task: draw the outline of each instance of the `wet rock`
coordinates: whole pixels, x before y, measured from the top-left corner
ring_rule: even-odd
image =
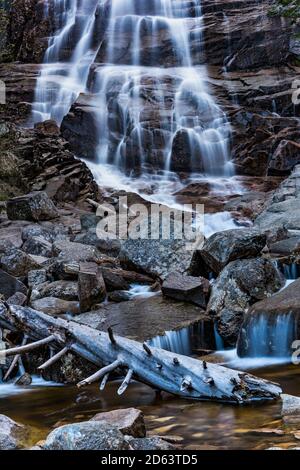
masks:
[[[290,395],[286,394],[282,394],[281,396],[282,402],[282,407],[281,414],[285,422],[289,424],[298,424],[300,421],[300,397]]]
[[[162,291],[165,296],[181,301],[191,302],[196,304],[203,308],[206,308],[208,299],[210,292],[210,285],[209,281],[205,279],[200,277],[184,276],[179,273],[170,273],[166,278],[162,285]]]
[[[251,349],[253,345],[248,340],[249,333],[254,323],[262,316],[266,319],[269,326],[276,325],[276,321],[282,316],[286,316],[286,322],[289,322],[291,329],[291,333],[295,338],[299,337],[300,329],[300,279],[298,279],[283,290],[272,296],[254,304],[248,311],[243,323],[237,346],[238,350],[238,354],[242,357],[246,357],[251,356]],[[271,334],[266,340],[267,344],[265,345],[270,354],[276,355],[277,351],[276,350],[276,339]],[[290,343],[286,346],[292,354],[292,336]],[[289,353],[289,351],[285,351],[285,355]]]
[[[4,271],[0,269],[0,293],[4,298],[6,300],[11,297],[16,293],[19,292],[25,295],[26,297],[27,293],[27,289],[25,285],[20,281],[13,276]]]
[[[142,450],[146,451],[159,450],[174,450],[176,447],[172,444],[166,441],[159,437],[151,437],[142,439],[127,438],[127,440],[130,446],[131,450]]]
[[[41,266],[32,256],[27,254],[22,251],[17,249],[13,249],[6,254],[1,257],[0,262],[2,269],[13,276],[18,277],[23,277],[27,276],[28,272],[35,269],[39,269]]]
[[[108,300],[112,301],[113,302],[122,302],[131,300],[131,296],[129,292],[127,291],[119,290],[115,290],[117,291],[109,292],[108,295]]]
[[[123,434],[115,427],[103,422],[91,421],[66,425],[55,430],[49,434],[44,445],[44,450],[111,450],[128,450],[129,446]]]
[[[272,254],[274,254],[282,256],[288,256],[300,254],[300,237],[298,236],[290,236],[292,237],[277,242],[269,245],[269,249]]]
[[[235,346],[242,324],[248,308],[255,302],[273,294],[284,286],[285,280],[280,272],[271,261],[259,258],[257,259],[241,260],[233,261],[225,268],[212,286],[212,291],[207,310],[211,314],[215,316],[218,332],[224,340],[226,345]]]
[[[148,274],[154,276],[158,276],[165,278],[170,272],[175,271],[186,273],[190,265],[193,254],[193,252],[187,249],[185,242],[181,240],[133,240],[129,239],[124,242],[119,258],[122,268]]]
[[[7,214],[9,219],[14,220],[21,220],[36,221],[49,220],[57,218],[59,214],[54,204],[45,192],[34,192],[29,194],[11,199],[7,201]]]
[[[32,308],[38,311],[51,315],[59,315],[68,313],[75,314],[79,314],[80,310],[78,302],[72,301],[66,301],[58,298],[52,297],[41,298],[43,299],[34,300],[31,304]]]
[[[78,301],[78,287],[76,282],[59,280],[54,282],[39,285],[35,287],[32,292],[31,301],[47,297],[55,297],[63,300],[70,301]]]
[[[103,278],[108,292],[117,291],[127,290],[131,287],[130,286],[129,282],[122,276],[122,271],[120,270],[115,270],[107,268],[103,268],[102,271]]]
[[[105,300],[106,296],[106,289],[104,280],[100,269],[96,263],[80,263],[80,268],[78,280],[78,288],[80,308],[80,312],[86,312],[92,309],[94,305],[98,304]]]
[[[23,245],[22,248],[23,251],[29,254],[46,257],[51,257],[52,255],[52,244],[48,242],[48,241],[41,237],[31,237],[33,238],[28,238]]]
[[[7,299],[7,304],[10,305],[14,305],[25,306],[27,303],[27,295],[21,292],[16,292],[16,293]]]
[[[254,257],[260,254],[266,243],[266,235],[250,229],[246,230],[242,229],[240,230],[229,230],[217,233],[211,236],[205,243],[201,252],[202,258],[214,273],[220,273],[223,268],[230,262],[239,259]]]
[[[47,137],[51,136],[58,137],[60,133],[60,130],[55,120],[47,120],[42,122],[35,124],[35,128],[39,137]]]
[[[300,163],[300,145],[296,142],[291,141],[287,140],[281,140],[271,159],[269,163],[269,174],[289,174],[293,169],[296,165]]]
[[[14,421],[8,417],[4,415],[0,415],[0,450],[14,450],[23,448],[25,442],[27,438],[27,431],[26,427]]]
[[[136,438],[142,438],[146,436],[146,430],[143,413],[139,410],[134,408],[130,408],[126,409],[120,409],[105,413],[100,413],[94,416],[90,421],[99,421],[104,422],[115,427],[121,431],[123,435],[128,435],[132,436]]]
[[[26,373],[24,373],[21,377],[16,380],[15,385],[20,386],[27,386],[31,385],[32,381],[32,378],[30,374]]]
[[[33,270],[28,272],[28,286],[30,287],[34,287],[44,283],[47,282],[47,271],[44,269],[41,269],[37,270]]]

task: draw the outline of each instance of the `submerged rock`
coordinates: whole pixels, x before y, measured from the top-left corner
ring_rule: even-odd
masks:
[[[87,422],[84,422],[66,425],[58,428],[49,434],[43,447],[46,450],[107,450],[111,451],[116,450],[129,450],[129,446],[124,435],[120,432],[118,428],[104,422],[91,421]]]
[[[211,236],[205,243],[201,251],[201,255],[203,259],[213,272],[218,273],[230,262],[239,259],[250,258],[259,255],[266,243],[266,235],[254,230],[248,229],[247,230],[239,229],[219,232]]]
[[[210,284],[208,280],[201,277],[184,276],[179,273],[174,272],[169,274],[165,280],[162,285],[162,291],[165,296],[181,301],[185,301],[193,303],[203,308],[206,308],[209,295],[210,291]]]
[[[29,194],[11,199],[7,201],[7,214],[9,219],[14,220],[19,220],[38,221],[49,220],[57,218],[59,214],[54,204],[45,192],[34,192]]]
[[[130,435],[136,438],[142,438],[146,436],[146,429],[144,420],[144,416],[141,410],[130,408],[126,409],[114,410],[110,412],[99,413],[90,420],[93,421],[106,422],[107,424],[112,425],[116,427],[125,435]]]
[[[213,285],[211,296],[208,306],[207,311],[215,316],[216,319],[218,332],[228,345],[235,346],[245,314],[250,306],[255,302],[273,294],[283,287],[285,282],[283,276],[272,262],[261,258],[256,259],[238,260],[230,263],[221,273]]]

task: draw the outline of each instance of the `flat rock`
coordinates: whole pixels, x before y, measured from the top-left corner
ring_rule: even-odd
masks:
[[[201,277],[185,276],[179,273],[170,273],[163,282],[162,287],[162,291],[165,296],[172,298],[176,300],[190,302],[195,304],[203,308],[206,308],[208,299],[210,292],[210,284],[208,280]]]
[[[69,313],[76,314],[80,314],[79,303],[72,301],[67,301],[53,297],[47,297],[42,299],[34,300],[31,304],[32,308],[38,311],[51,315],[59,315]]]
[[[110,412],[100,413],[94,416],[90,421],[97,421],[106,422],[107,424],[115,426],[118,429],[125,435],[130,435],[136,438],[142,438],[146,436],[146,429],[144,420],[144,416],[141,410],[133,408],[124,409],[114,410]]]
[[[34,192],[29,194],[11,199],[7,201],[7,215],[10,220],[21,220],[36,221],[49,220],[57,218],[59,214],[54,204],[45,192]]]
[[[61,259],[74,262],[98,262],[102,260],[102,256],[96,247],[89,245],[67,241],[61,240],[63,241],[56,241],[53,245],[54,256],[58,256],[60,260]]]
[[[164,334],[166,331],[175,330],[187,327],[203,320],[211,322],[200,307],[192,304],[184,303],[169,299],[165,299],[160,295],[145,299],[140,299],[112,304],[104,305],[98,310],[80,315],[75,317],[75,321],[85,324],[100,330],[106,331],[109,326],[114,325],[114,333],[139,341],[145,341]]]

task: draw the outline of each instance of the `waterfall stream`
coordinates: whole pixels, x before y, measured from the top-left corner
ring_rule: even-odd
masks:
[[[206,67],[197,63],[202,61],[194,58],[191,38],[196,39],[200,55],[205,53],[201,50],[203,23],[201,0],[194,0],[190,2],[169,0],[113,0],[109,2],[74,0],[53,0],[56,31],[49,41],[40,77],[37,82],[33,112],[33,122],[51,118],[60,123],[80,94],[84,93],[89,96],[88,102],[94,111],[97,144],[93,160],[97,165],[109,164],[124,171],[134,170],[143,173],[147,165],[163,171],[175,171],[199,172],[203,175],[222,176],[231,175],[233,170],[230,161],[230,127],[226,115],[216,102],[208,85]],[[49,4],[45,1],[45,14],[49,14]],[[97,31],[102,27],[101,41]]]

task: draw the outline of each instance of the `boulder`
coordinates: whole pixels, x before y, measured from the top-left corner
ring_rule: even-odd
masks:
[[[49,220],[57,218],[59,214],[54,204],[45,192],[34,192],[29,194],[11,199],[7,201],[7,214],[9,219],[14,220],[19,220],[38,221]]]
[[[130,286],[129,282],[122,276],[122,270],[115,270],[107,268],[102,268],[102,273],[106,288],[108,292],[128,290]]]
[[[79,243],[76,243],[65,240],[62,240],[54,242],[53,247],[53,254],[61,260],[76,262],[97,262],[101,261],[102,257],[100,253],[96,247]]]
[[[23,375],[16,380],[15,385],[20,386],[27,386],[31,385],[32,381],[32,378],[30,374],[26,373],[23,374]]]
[[[207,312],[215,317],[218,331],[221,336],[225,341],[226,345],[235,346],[245,316],[248,309],[252,304],[273,294],[283,287],[285,282],[282,274],[271,261],[260,258],[255,259],[250,259],[233,261],[225,268],[212,286],[212,291],[207,310]]]
[[[52,255],[52,243],[49,242],[45,239],[41,237],[31,237],[33,238],[28,238],[23,245],[22,248],[23,251],[29,254],[46,257],[51,257]]]
[[[134,408],[129,408],[127,409],[120,409],[109,412],[100,413],[94,416],[90,421],[99,421],[104,422],[115,427],[121,431],[125,435],[129,435],[135,438],[142,438],[146,436],[146,430],[143,413],[139,410]]]
[[[208,280],[200,277],[185,276],[179,273],[173,272],[168,275],[164,281],[162,285],[162,291],[165,296],[172,298],[176,300],[189,302],[194,303],[202,308],[206,308],[210,292],[210,284]]]
[[[6,300],[12,296],[16,293],[19,292],[25,295],[26,297],[27,293],[27,289],[25,285],[20,281],[13,276],[4,271],[0,269],[0,293],[4,298]]]
[[[80,269],[78,279],[78,289],[80,308],[80,312],[86,312],[92,309],[96,305],[104,301],[106,297],[106,289],[104,280],[100,269],[96,263],[89,263],[80,263]]]
[[[10,305],[14,305],[25,306],[27,303],[27,295],[21,292],[16,292],[16,293],[7,299],[7,304]]]
[[[53,297],[47,297],[42,299],[34,300],[31,304],[32,308],[38,311],[51,315],[59,315],[68,313],[75,314],[75,315],[80,313],[79,305],[78,302],[72,301],[67,301]]]
[[[15,450],[23,448],[28,434],[26,427],[14,421],[8,417],[4,415],[0,415],[0,450]]]
[[[56,297],[56,298],[68,301],[78,301],[78,287],[76,282],[59,280],[61,281],[57,281],[49,283],[41,284],[33,287],[31,298],[32,301],[35,300],[47,297]]]
[[[273,356],[282,356],[286,357],[293,353],[292,344],[295,339],[299,338],[300,332],[300,278],[276,294],[252,305],[244,319],[237,346],[239,356],[244,357],[254,356],[258,348],[261,354]],[[261,328],[265,326],[264,336],[261,340],[261,344],[253,344],[253,326],[259,324],[261,321]]]
[[[290,173],[296,165],[300,163],[300,144],[291,140],[281,140],[272,157],[269,163],[268,174],[281,174],[286,175]]]
[[[30,287],[34,287],[47,282],[47,271],[44,269],[40,269],[38,270],[33,270],[28,272],[28,286]]]
[[[193,252],[188,250],[184,240],[150,240],[140,239],[136,240],[128,239],[123,244],[119,257],[122,268],[148,274],[152,276],[159,276],[165,279],[169,273],[173,271],[177,271],[183,273],[187,272],[192,260]]]
[[[286,394],[282,394],[281,396],[282,404],[281,414],[285,422],[289,424],[298,424],[300,421],[300,397],[290,395]]]
[[[225,266],[230,262],[239,259],[250,258],[259,255],[266,244],[266,235],[255,230],[247,229],[236,229],[219,232],[211,236],[205,243],[201,251],[202,258],[214,273],[220,273]]]
[[[104,422],[92,421],[84,422],[66,425],[58,428],[49,434],[43,447],[46,450],[107,450],[111,451],[118,450],[129,450],[129,446],[123,434],[118,429],[118,428]]]
[[[41,267],[39,263],[30,255],[27,254],[20,250],[15,248],[10,251],[4,255],[0,259],[0,264],[2,269],[13,276],[18,277],[26,277],[29,271],[37,269]]]

